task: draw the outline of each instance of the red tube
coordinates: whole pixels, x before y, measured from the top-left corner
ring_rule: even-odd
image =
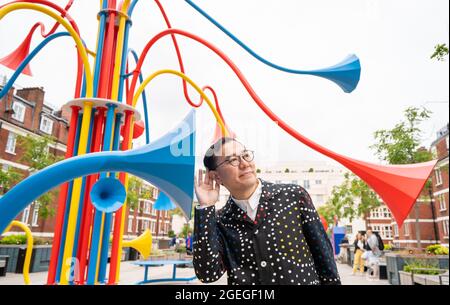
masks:
[[[90,238],[90,229],[92,225],[93,211],[93,207],[90,198],[90,189],[97,180],[100,174],[98,174],[87,176],[87,181],[85,189],[84,206],[79,235],[79,243],[77,257],[79,260],[79,273],[78,284],[84,284],[86,279],[85,275],[86,275],[87,260]],[[105,120],[105,114],[106,108],[101,107],[97,108],[96,122],[95,120],[93,143],[91,152],[99,152],[103,139],[103,132]]]
[[[122,218],[119,216],[122,214],[123,206],[115,212],[115,217],[114,224],[112,245],[109,276],[108,280],[108,284],[116,284],[116,277],[118,266],[118,261],[119,253],[118,253],[121,231]],[[131,124],[131,121],[134,114],[131,110],[125,110],[125,123],[123,128],[124,132],[124,137],[122,143],[121,150],[125,151],[129,149]],[[119,175],[119,179],[124,186],[126,174],[122,172]]]
[[[49,265],[49,269],[47,279],[47,284],[51,285],[55,283],[56,270],[59,251],[61,244],[61,236],[64,219],[64,215],[66,204],[67,197],[68,183],[64,183],[61,188],[59,195],[57,212],[55,222],[55,226],[53,242],[51,257]],[[78,115],[81,108],[77,106],[71,106],[72,111],[71,116],[69,127],[69,131],[66,151],[65,158],[69,158],[73,156],[73,152],[75,136],[77,127]]]

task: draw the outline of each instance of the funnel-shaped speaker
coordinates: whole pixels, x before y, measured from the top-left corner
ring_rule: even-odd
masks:
[[[171,210],[175,208],[176,208],[176,206],[164,192],[160,192],[158,197],[154,204],[153,208],[156,210],[160,210],[165,211]]]
[[[37,27],[42,25],[40,23],[36,23],[32,28],[26,37],[20,45],[12,52],[8,55],[0,59],[0,64],[1,64],[13,70],[17,70],[17,69],[24,59],[28,56],[30,48],[31,41],[33,34]],[[24,75],[33,76],[29,65],[26,65],[22,72]]]
[[[339,63],[333,66],[327,68],[316,70],[309,71],[305,73],[325,78],[337,84],[344,92],[349,93],[353,91],[356,87],[360,79],[361,68],[359,59],[356,55],[352,54],[347,57]]]
[[[169,195],[170,199],[179,206],[187,219],[191,217],[194,183],[195,151],[195,110],[192,110],[178,126],[161,138],[148,145],[128,151],[117,151],[93,153],[63,160],[39,171],[22,181],[0,198],[0,231],[4,230],[9,223],[29,204],[44,193],[64,182],[94,173],[105,172],[127,172],[143,179],[154,185],[162,191]]]
[[[152,237],[151,233],[149,229],[148,228],[145,232],[138,237],[134,239],[129,241],[125,240],[123,242],[123,247],[131,247],[138,251],[141,255],[142,255],[143,259],[147,259],[150,256],[152,247]]]
[[[122,206],[125,201],[126,197],[126,192],[125,188],[120,181],[114,178],[111,177],[107,178],[102,178],[97,181],[92,188],[90,194],[92,203],[96,209],[102,212],[107,213],[111,213],[116,211]]]

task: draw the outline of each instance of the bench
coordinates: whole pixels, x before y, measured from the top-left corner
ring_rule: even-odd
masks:
[[[147,260],[145,261],[136,261],[131,263],[136,265],[145,267],[144,274],[144,280],[137,283],[138,284],[142,284],[160,282],[170,282],[181,281],[188,282],[196,279],[196,276],[184,278],[176,278],[176,272],[177,266],[192,264],[192,260]],[[172,278],[149,279],[149,273],[148,271],[149,267],[162,266],[165,265],[173,265]]]

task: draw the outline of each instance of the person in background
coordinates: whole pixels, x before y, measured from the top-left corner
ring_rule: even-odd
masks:
[[[363,254],[365,251],[366,243],[361,233],[357,233],[354,243],[354,260],[352,276],[356,274],[359,267],[360,274],[363,275],[364,273],[364,265]]]
[[[378,279],[379,271],[379,259],[382,253],[379,247],[378,239],[371,229],[368,229],[366,233],[366,243],[367,241],[366,249],[368,249],[369,250],[366,258],[367,260],[368,269],[367,276],[368,280],[376,280]]]
[[[190,232],[189,232],[185,240],[186,248],[186,252],[188,255],[192,255],[192,236]]]

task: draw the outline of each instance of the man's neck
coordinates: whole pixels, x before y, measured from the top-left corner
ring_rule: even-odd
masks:
[[[232,197],[238,200],[248,200],[253,194],[257,188],[260,182],[259,183],[259,179],[257,179],[255,184],[253,187],[249,188],[246,190],[233,192],[231,195],[232,195]]]

